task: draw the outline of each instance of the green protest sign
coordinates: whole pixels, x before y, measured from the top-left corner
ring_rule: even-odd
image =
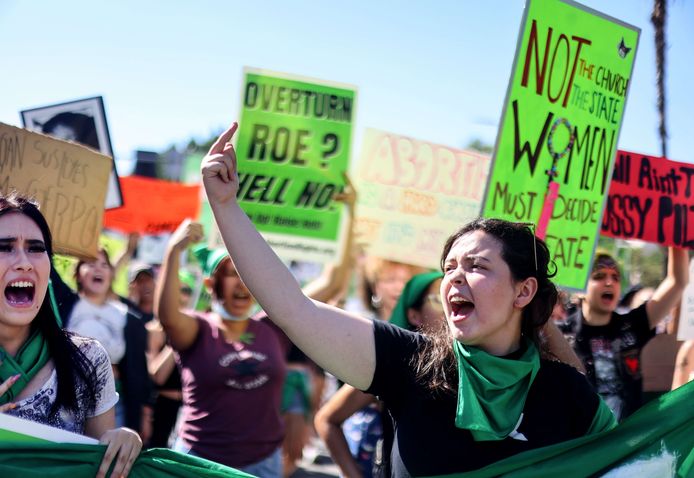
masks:
[[[483,206],[483,215],[536,224],[538,236],[545,239],[558,269],[555,281],[566,288],[583,289],[589,272],[612,172],[617,143],[639,38],[639,29],[567,0],[528,0],[521,29]]]
[[[344,186],[343,173],[347,171],[350,157],[352,130],[355,111],[356,89],[349,86],[252,69],[245,69],[242,96],[242,108],[236,146],[240,183],[238,198],[241,206],[278,254],[285,259],[297,259],[327,262],[336,259],[339,253],[344,219],[341,204],[335,204],[331,197]]]

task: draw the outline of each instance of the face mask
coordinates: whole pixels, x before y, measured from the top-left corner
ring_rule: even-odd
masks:
[[[234,321],[242,321],[247,319],[234,316],[228,313],[228,312],[220,302],[216,301],[212,301],[211,307],[212,311],[220,316],[223,320]]]

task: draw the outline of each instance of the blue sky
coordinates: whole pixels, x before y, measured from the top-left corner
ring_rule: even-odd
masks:
[[[97,95],[104,97],[112,141],[121,173],[127,173],[134,149],[160,150],[173,143],[181,144],[191,137],[204,139],[238,117],[242,68],[249,66],[353,84],[359,88],[353,162],[358,156],[363,129],[372,127],[460,148],[476,137],[493,144],[510,73],[524,2],[519,0],[401,2],[391,1],[332,2],[315,0],[286,1],[97,1],[0,0],[0,36],[2,71],[0,75],[0,121],[20,126],[19,110]],[[651,0],[584,0],[585,4],[643,29],[619,147],[659,156],[657,127],[653,29],[650,23]],[[670,160],[694,162],[691,145],[694,134],[692,84],[694,69],[694,1],[670,0],[668,21],[667,80]]]

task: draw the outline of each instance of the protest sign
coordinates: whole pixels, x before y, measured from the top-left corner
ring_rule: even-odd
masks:
[[[528,0],[524,15],[485,197],[483,216],[537,224],[538,237],[544,237],[558,269],[555,282],[568,288],[583,289],[586,283],[599,230],[602,212],[608,188],[640,31],[639,29],[567,0]]]
[[[479,216],[483,190],[489,170],[490,158],[481,154],[464,151],[368,128],[364,137],[357,179],[358,196],[356,234],[360,241],[366,243],[370,255],[429,268],[438,268],[441,250],[447,238],[463,224]]]
[[[205,236],[207,237],[209,247],[215,247],[221,245],[222,241],[214,217],[212,210],[204,190],[201,189],[200,195],[201,205],[200,211],[196,221],[202,224]],[[181,178],[183,183],[201,183],[201,164],[204,157],[203,153],[193,153],[186,156],[183,163],[182,173]]]
[[[118,209],[106,211],[104,215],[104,227],[127,233],[136,232],[143,234],[157,234],[165,232],[173,232],[185,218],[197,218],[200,206],[200,185],[189,185],[161,180],[135,176],[121,177],[121,186],[124,198],[124,206]]]
[[[51,229],[55,251],[86,258],[96,257],[98,237],[101,231],[104,202],[112,159],[81,146],[0,123],[0,190],[4,195],[15,190],[36,200]]]
[[[682,296],[678,328],[677,335],[677,339],[682,341],[694,339],[694,283],[690,280],[685,289]],[[694,276],[694,259],[690,260],[689,270],[690,278]]]
[[[350,156],[352,131],[355,112],[356,89],[352,86],[247,68],[244,73],[240,122],[236,146],[240,186],[237,196],[240,205],[276,252],[284,259],[296,259],[319,262],[335,261],[340,252],[345,219],[342,206],[332,200],[333,195],[341,190],[344,184],[343,173],[347,171]]]
[[[620,150],[617,154],[613,175],[602,221],[601,231],[603,235],[619,238],[640,240],[666,246],[673,246],[685,248],[694,248],[694,196],[692,192],[692,178],[694,174],[694,164],[676,162],[661,158]]]
[[[43,133],[59,139],[72,141],[100,152],[105,155],[113,158],[113,154],[102,96],[39,107],[21,111],[23,126],[29,130]],[[123,203],[115,162],[111,159],[112,168],[110,176],[104,205],[106,209],[120,207]]]

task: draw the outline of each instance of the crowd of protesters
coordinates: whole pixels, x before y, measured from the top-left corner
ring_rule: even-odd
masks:
[[[203,180],[226,248],[201,246],[208,241],[200,224],[187,220],[172,234],[160,265],[136,261],[137,237],[131,235],[125,252],[114,261],[103,248],[94,260],[80,260],[74,268],[74,291],[52,266],[50,231],[36,205],[21,196],[0,197],[0,261],[5,301],[0,317],[0,346],[6,359],[1,363],[0,411],[99,438],[110,447],[100,474],[116,459],[118,474],[126,475],[141,447],[168,447],[264,477],[291,476],[311,435],[322,438],[344,477],[435,475],[472,470],[522,451],[609,429],[657,395],[694,379],[694,343],[675,341],[681,295],[688,282],[688,252],[669,247],[666,277],[656,289],[622,292],[622,268],[609,254],[597,252],[584,295],[556,290],[548,250],[526,225],[486,219],[471,222],[452,234],[443,251],[438,271],[359,254],[351,229],[340,262],[325,267],[319,278],[301,288],[252,226],[235,201],[236,176],[231,128],[220,136],[203,162]],[[112,286],[118,269],[127,268],[128,297],[115,294]],[[500,395],[487,386],[499,369],[510,378]],[[322,393],[327,372],[343,385],[331,397]],[[353,220],[355,195],[351,184],[341,198]],[[657,368],[661,383],[647,387],[647,371]],[[364,301],[359,308],[350,299],[356,288]],[[430,440],[426,454],[418,449],[417,440]],[[461,450],[469,450],[466,460],[457,460]]]

